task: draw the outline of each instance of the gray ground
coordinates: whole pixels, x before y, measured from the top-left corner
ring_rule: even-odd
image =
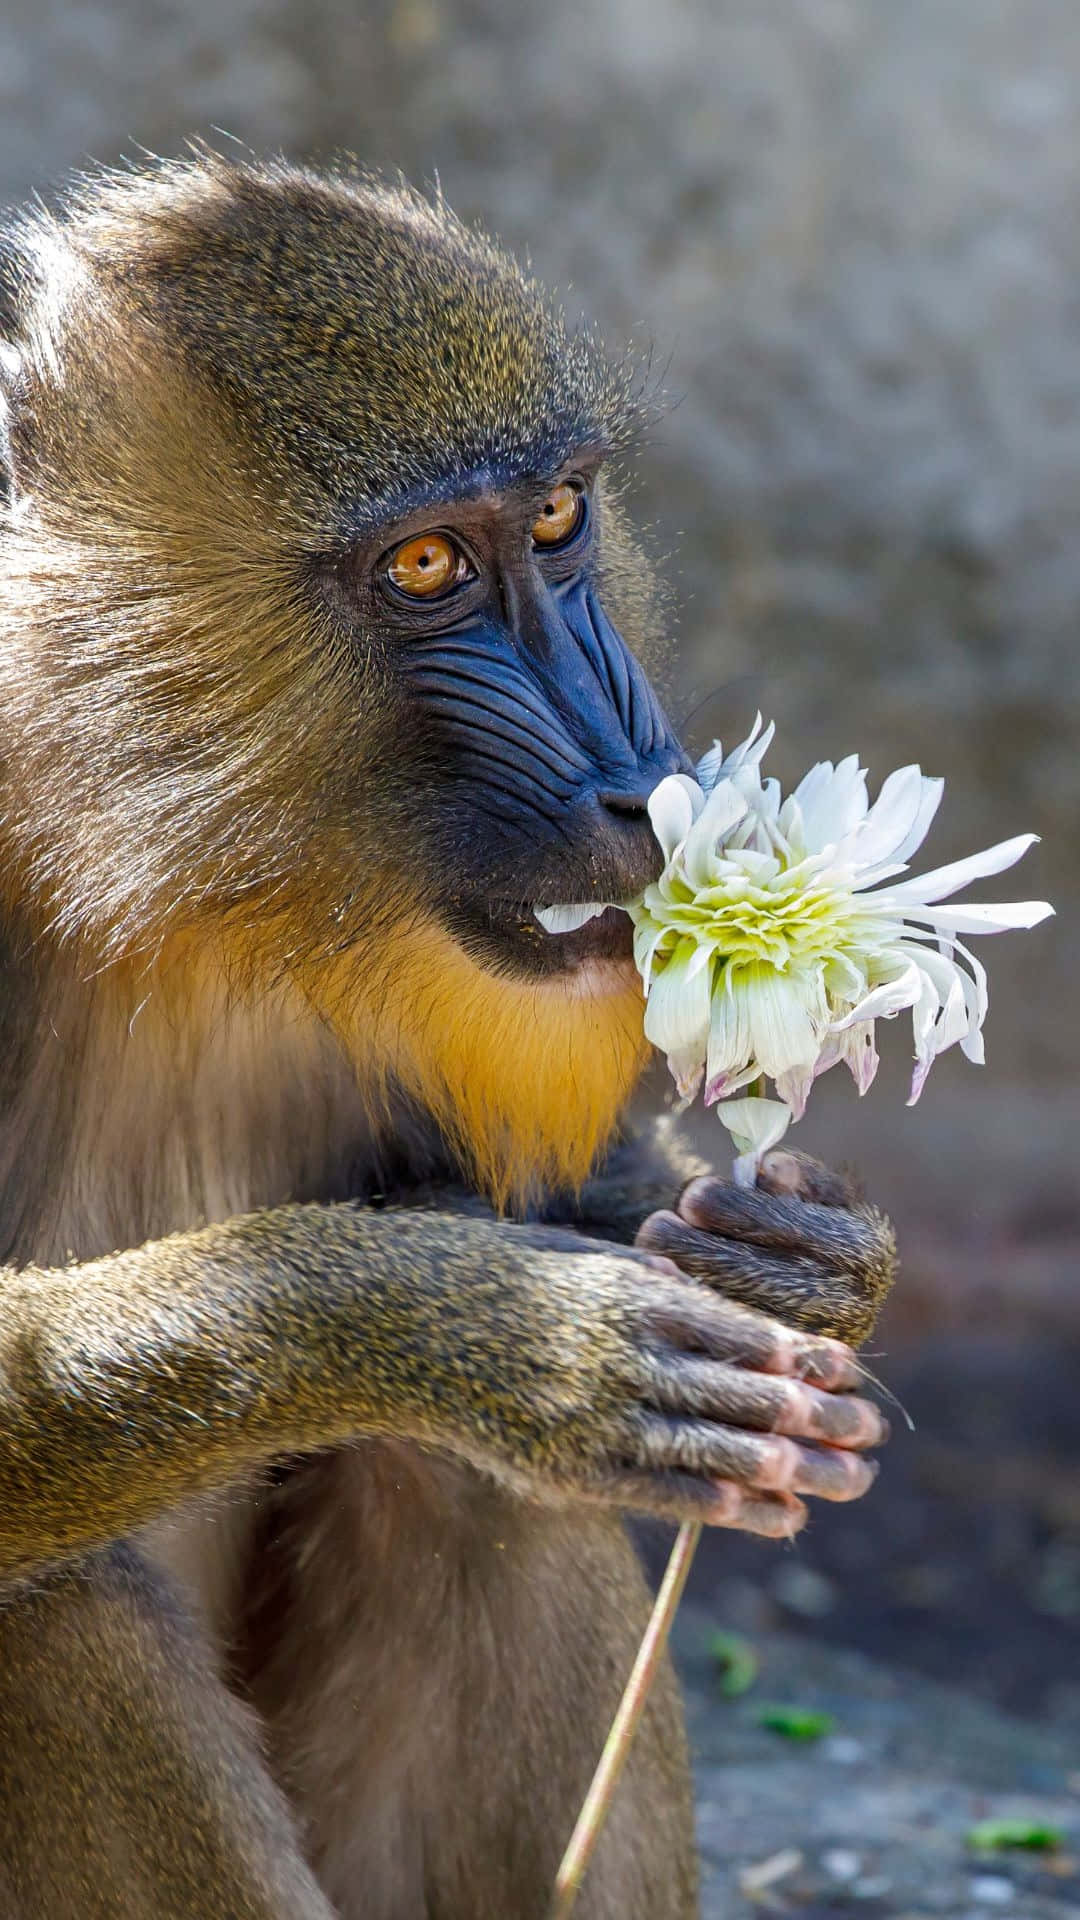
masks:
[[[697,1758],[699,1833],[703,1859],[705,1920],[738,1920],[756,1907],[806,1916],[1005,1916],[1036,1920],[1075,1920],[1080,1914],[1080,1761],[1075,1741],[1008,1718],[969,1697],[867,1659],[778,1634],[757,1642],[762,1671],[753,1691],[735,1702],[723,1701],[707,1650],[711,1616],[688,1608],[678,1624],[678,1638]],[[1055,1854],[972,1852],[965,1838],[973,1823],[1002,1816],[1019,1816],[1056,1827],[1065,1843]],[[765,1699],[822,1708],[834,1716],[834,1730],[814,1744],[796,1744],[755,1724],[756,1707]]]

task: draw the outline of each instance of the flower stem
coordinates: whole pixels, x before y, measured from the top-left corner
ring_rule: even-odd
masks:
[[[568,1920],[609,1809],[660,1662],[701,1535],[702,1522],[690,1521],[681,1523],[638,1651],[578,1818],[558,1870],[548,1920]],[[763,1074],[747,1090],[752,1096],[765,1097],[766,1080]]]
[[[572,1909],[609,1808],[654,1679],[686,1581],[701,1532],[701,1522],[684,1522],[680,1527],[631,1672],[603,1748],[602,1754],[556,1877],[553,1902],[549,1910],[549,1920],[566,1920]]]

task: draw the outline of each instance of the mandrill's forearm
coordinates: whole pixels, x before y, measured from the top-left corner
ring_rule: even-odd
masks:
[[[441,1437],[468,1426],[467,1409],[455,1405],[450,1360],[479,1289],[469,1287],[478,1267],[493,1266],[492,1228],[475,1221],[379,1212],[346,1206],[289,1206],[177,1236],[80,1266],[7,1272],[0,1277],[0,1578],[17,1575],[123,1535],[170,1506],[282,1453],[328,1445],[359,1432],[426,1434],[437,1406]],[[472,1331],[479,1340],[485,1315],[481,1299]]]

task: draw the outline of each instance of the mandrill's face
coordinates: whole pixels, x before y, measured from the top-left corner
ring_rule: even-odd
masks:
[[[17,510],[7,530],[0,593],[34,657],[1,654],[12,869],[42,922],[84,945],[94,967],[164,953],[174,936],[224,957],[231,991],[262,990],[285,977],[342,1039],[364,1084],[401,1083],[456,1136],[490,1190],[524,1192],[537,1177],[580,1178],[643,1062],[642,1007],[626,917],[614,909],[542,923],[536,912],[625,901],[660,869],[645,802],[662,777],[688,765],[634,652],[657,628],[646,567],[623,528],[601,473],[608,455],[626,453],[637,425],[631,375],[563,317],[508,257],[436,204],[367,181],[206,160],[101,183],[60,223],[32,223],[18,242],[19,369],[10,433]],[[18,793],[56,795],[49,819],[19,808]]]
[[[628,899],[658,872],[658,850],[645,812],[648,793],[667,773],[689,767],[643,671],[605,610],[602,583],[605,510],[597,450],[580,448],[550,473],[497,485],[482,471],[358,544],[333,571],[332,596],[337,616],[362,644],[377,637],[390,707],[388,741],[398,776],[407,767],[418,798],[413,849],[425,872],[424,896],[447,930],[480,965],[523,981],[556,981],[579,995],[601,994],[626,984],[631,922],[610,903]],[[552,916],[552,906],[581,909]]]

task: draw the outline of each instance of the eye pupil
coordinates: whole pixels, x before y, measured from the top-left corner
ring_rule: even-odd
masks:
[[[555,488],[542,505],[539,515],[532,528],[533,544],[549,550],[567,544],[580,529],[584,515],[584,497],[580,483],[564,482]]]
[[[419,535],[407,540],[394,550],[386,566],[386,575],[396,590],[408,597],[431,598],[468,577],[469,570],[464,556],[449,536],[435,533]]]

